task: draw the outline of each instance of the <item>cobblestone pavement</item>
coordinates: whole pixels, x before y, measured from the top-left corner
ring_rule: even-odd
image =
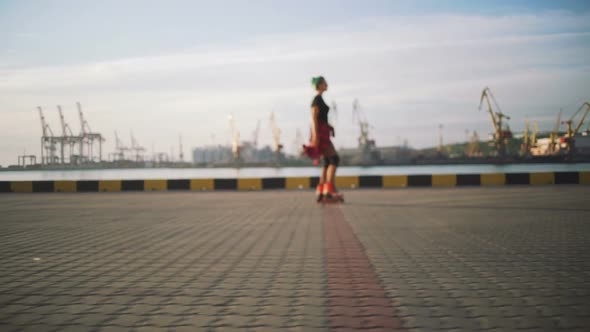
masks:
[[[533,331],[586,331],[590,329],[590,223],[589,188],[580,186],[521,186],[492,188],[369,190],[348,191],[346,205],[317,206],[311,191],[231,192],[142,192],[138,193],[0,194],[0,331],[122,331],[135,330],[178,331],[237,330],[324,331],[354,328],[415,331],[508,331],[526,329]]]

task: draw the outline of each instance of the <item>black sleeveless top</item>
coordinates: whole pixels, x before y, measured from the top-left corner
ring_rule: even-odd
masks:
[[[318,121],[328,123],[328,113],[330,108],[329,107],[324,101],[321,95],[316,95],[316,96],[313,100],[311,106],[317,106],[319,110],[318,115]]]

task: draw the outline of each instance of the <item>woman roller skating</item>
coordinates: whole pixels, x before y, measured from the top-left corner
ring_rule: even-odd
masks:
[[[312,121],[311,140],[310,145],[304,147],[304,151],[310,158],[315,159],[323,156],[324,162],[324,166],[322,170],[316,190],[317,202],[343,202],[343,196],[336,191],[334,184],[335,175],[339,162],[339,157],[329,137],[334,136],[334,128],[328,122],[328,114],[330,107],[323,101],[322,94],[327,90],[328,85],[324,77],[320,76],[312,78],[312,86],[316,89],[317,93],[311,104]]]

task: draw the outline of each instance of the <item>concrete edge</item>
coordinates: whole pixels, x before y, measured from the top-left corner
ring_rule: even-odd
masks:
[[[314,188],[318,182],[318,177],[278,177],[272,178],[202,179],[157,179],[135,180],[88,180],[66,181],[0,181],[0,193],[77,192],[115,192],[138,191],[199,191],[222,190],[252,191],[263,190],[290,189],[307,189]],[[590,172],[539,172],[535,173],[505,173],[412,175],[356,176],[337,176],[336,181],[336,187],[343,189],[370,188],[441,187],[484,186],[572,184],[590,185]]]

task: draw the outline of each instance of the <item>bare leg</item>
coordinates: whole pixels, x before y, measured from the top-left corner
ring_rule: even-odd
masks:
[[[334,176],[336,173],[336,165],[334,165],[330,164],[325,170],[326,176],[326,182],[334,183]],[[326,151],[325,158],[331,158],[336,155],[336,150],[332,144],[328,149],[328,151]]]
[[[316,197],[317,203],[321,201],[323,197],[324,185],[326,183],[327,173],[327,167],[323,167],[321,173],[319,180],[319,182],[316,188]]]
[[[336,170],[337,169],[336,165],[329,165],[329,166],[327,169],[327,182],[334,183]]]
[[[319,180],[319,184],[322,184],[326,183],[327,177],[327,173],[328,169],[327,167],[323,167],[322,170]]]
[[[331,164],[327,167],[326,172],[326,183],[330,183],[334,186],[335,175],[337,167],[336,165],[332,164]],[[334,148],[332,145],[328,150],[326,154],[327,157],[330,158],[338,154],[337,153]]]

